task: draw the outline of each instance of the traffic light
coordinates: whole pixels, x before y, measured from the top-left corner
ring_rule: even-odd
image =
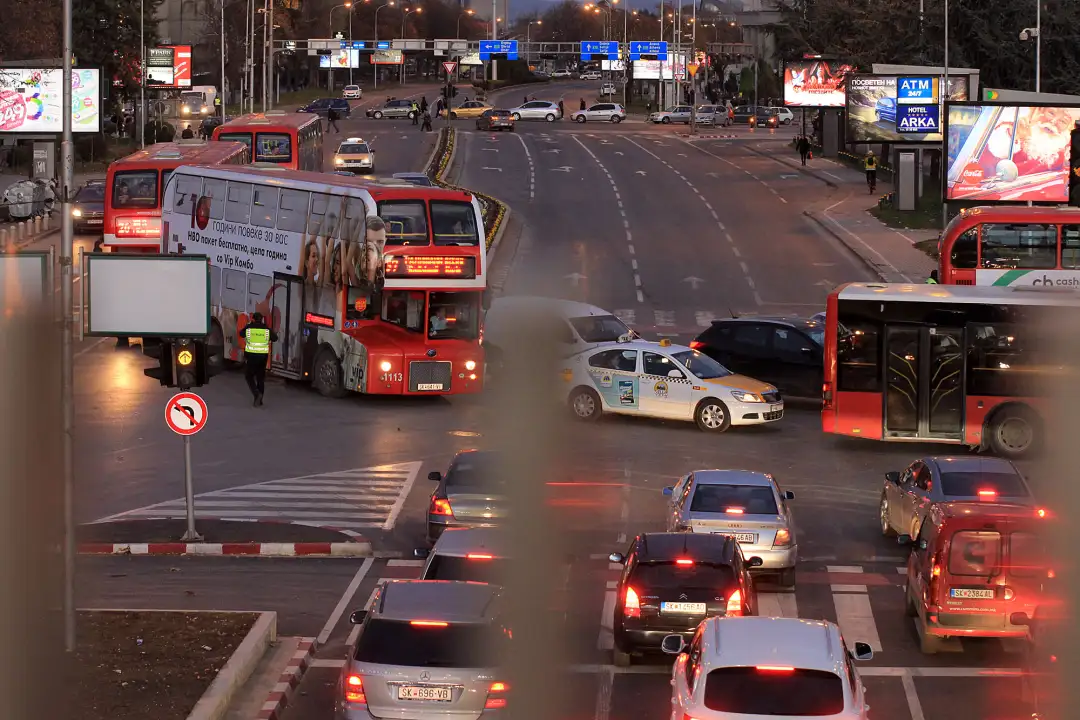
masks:
[[[163,387],[175,387],[173,353],[171,344],[166,341],[144,339],[143,346],[143,354],[147,356],[158,360],[158,366],[149,368],[143,371],[146,376],[158,380]]]
[[[172,355],[175,374],[175,386],[182,390],[186,390],[199,385],[196,360],[197,356],[197,350],[196,343],[189,339],[182,339],[176,341],[172,346]]]
[[[451,86],[451,93],[452,97],[456,97],[458,94],[458,89],[456,85],[455,86]]]
[[[225,368],[224,355],[224,347],[220,345],[211,345],[203,341],[196,341],[195,348],[196,386],[206,385],[212,377],[222,372]]]
[[[1068,205],[1075,207],[1080,207],[1080,128],[1074,128],[1071,133],[1070,167],[1069,182],[1068,186],[1069,190],[1069,198]]]

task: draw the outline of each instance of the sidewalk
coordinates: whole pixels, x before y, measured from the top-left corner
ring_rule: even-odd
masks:
[[[822,182],[838,191],[840,199],[836,200],[836,194],[827,200],[805,209],[803,213],[852,251],[882,282],[899,283],[922,283],[938,265],[917,247],[915,243],[938,238],[939,232],[931,230],[899,230],[886,226],[867,211],[877,197],[893,191],[891,183],[879,181],[878,195],[868,195],[864,173],[841,163],[827,158],[814,158],[804,168],[792,149],[786,146],[778,149],[781,154],[767,154],[751,148],[754,153],[762,155]]]

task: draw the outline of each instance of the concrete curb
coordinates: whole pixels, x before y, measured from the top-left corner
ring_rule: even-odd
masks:
[[[351,558],[373,556],[373,549],[370,542],[360,542],[268,543],[178,543],[87,543],[78,545],[78,554],[83,555],[160,555],[287,557],[321,556]]]
[[[815,171],[809,169],[771,154],[765,153],[748,146],[745,149],[752,153],[789,167],[796,171],[813,178],[823,183],[832,188],[837,189],[840,187],[837,183],[822,176]]]
[[[220,720],[226,715],[229,705],[238,689],[249,679],[268,648],[277,638],[277,613],[263,611],[247,635],[215,678],[188,716],[188,720]]]
[[[486,254],[487,264],[489,268],[494,260],[497,250],[499,247],[503,236],[508,226],[512,213],[510,206],[500,200],[495,199],[504,207],[503,218],[490,247],[488,249]]]
[[[298,648],[282,673],[273,690],[268,694],[267,698],[258,714],[255,720],[278,720],[283,712],[309,666],[317,647],[316,638],[302,638]]]
[[[844,247],[868,269],[882,282],[889,282],[888,278],[886,277],[878,266],[865,257],[853,246],[849,240],[843,237],[841,233],[836,232],[827,222],[809,210],[804,210],[803,215],[808,218],[830,235],[836,239]]]

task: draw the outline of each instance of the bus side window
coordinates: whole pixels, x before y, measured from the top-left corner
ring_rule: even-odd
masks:
[[[309,193],[305,191],[282,190],[280,198],[277,220],[277,229],[290,232],[303,233],[305,228],[309,203]]]
[[[253,201],[251,223],[256,226],[274,228],[278,206],[278,197],[279,191],[277,187],[270,188],[255,186],[253,190]]]
[[[250,184],[230,181],[228,184],[225,214],[226,221],[242,224],[248,224],[250,220],[252,187]]]
[[[838,390],[853,392],[874,392],[880,390],[879,328],[869,323],[856,321],[849,323],[842,320],[841,322],[848,333],[838,329],[837,347],[838,369]]]
[[[191,216],[194,205],[201,192],[202,186],[202,182],[201,178],[184,175],[177,176],[176,189],[174,194],[175,202],[175,211],[180,214]]]
[[[984,268],[999,269],[1016,268],[1049,269],[1057,266],[1057,226],[1049,224],[1009,224],[989,223],[982,226],[982,239],[981,244],[982,264]]]
[[[335,237],[338,213],[337,209],[341,203],[341,197],[320,193],[312,193],[311,209],[307,223],[307,234]]]
[[[1061,228],[1061,268],[1074,269],[1080,268],[1080,225],[1063,225]]]
[[[209,218],[219,220],[223,218],[226,193],[226,181],[217,179],[208,179],[204,179],[203,190],[203,195],[211,199],[210,205]]]
[[[969,229],[955,239],[950,256],[950,261],[954,269],[975,269],[978,264],[978,226]]]
[[[223,269],[221,291],[221,301],[224,308],[242,312],[246,311],[246,272],[241,270]]]

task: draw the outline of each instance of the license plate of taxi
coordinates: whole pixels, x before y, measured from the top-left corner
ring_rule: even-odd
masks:
[[[667,613],[690,614],[702,614],[706,612],[707,607],[706,603],[674,602],[661,602],[661,613]]]
[[[994,599],[996,592],[992,589],[951,588],[949,597],[965,599]]]
[[[445,687],[411,686],[399,686],[397,696],[398,700],[450,702],[452,699],[452,693],[451,688]]]
[[[743,544],[755,544],[757,540],[757,535],[750,533],[735,533],[734,537],[738,543]]]
[[[782,411],[783,407],[781,404],[772,404],[774,405],[770,405],[769,412],[778,412]]]
[[[439,391],[443,389],[443,385],[439,383],[421,383],[416,386],[419,391]]]

